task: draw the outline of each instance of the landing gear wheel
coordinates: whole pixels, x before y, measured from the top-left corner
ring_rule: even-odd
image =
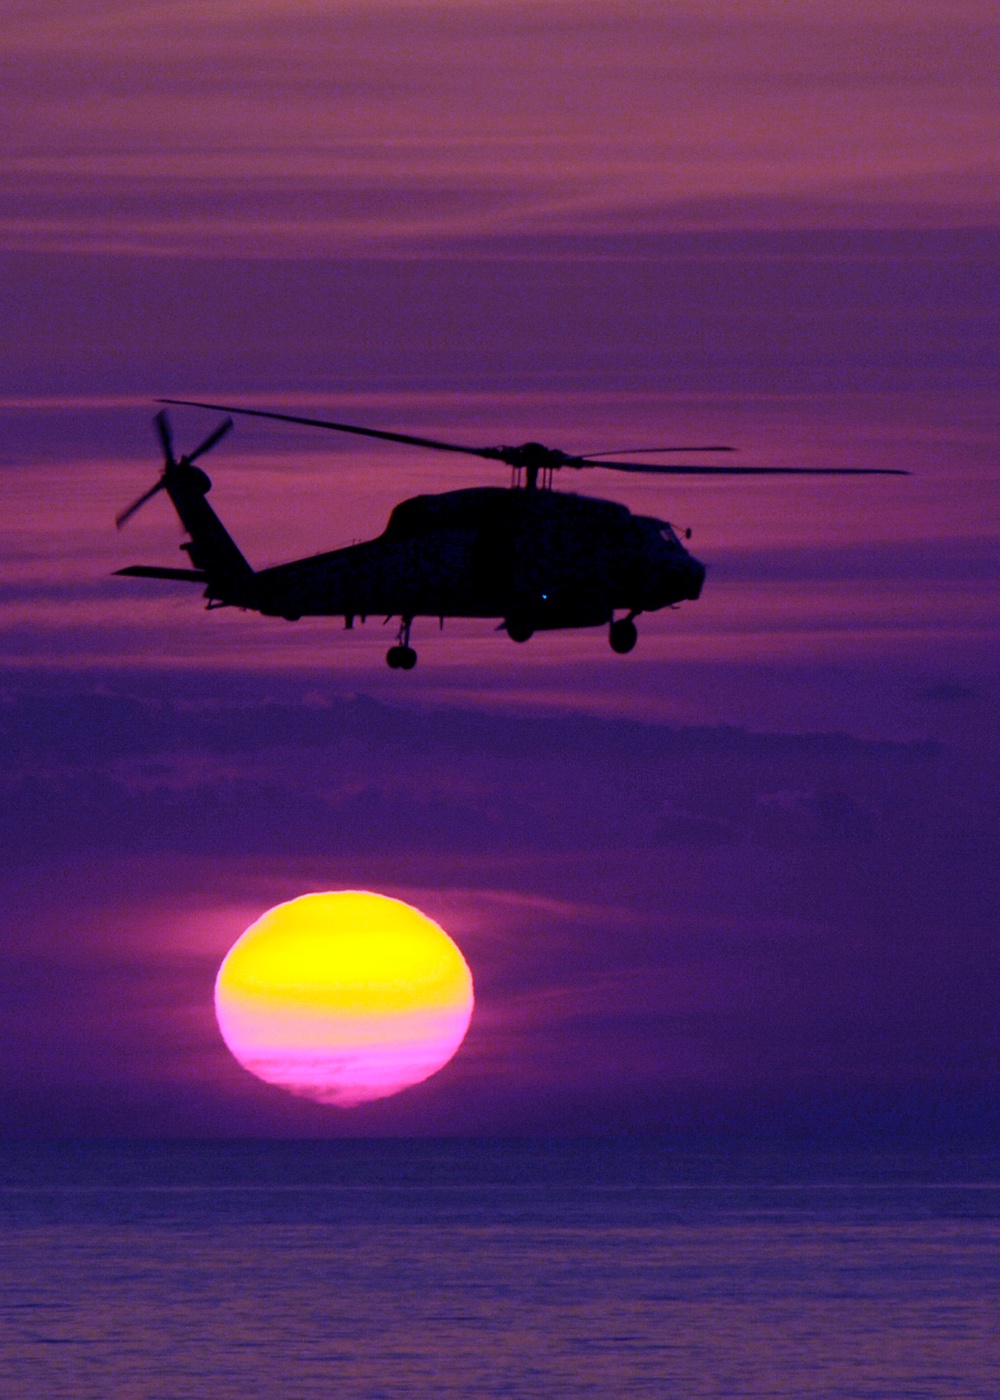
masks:
[[[386,660],[390,668],[395,669],[411,670],[415,667],[417,660],[417,653],[413,648],[403,645],[395,645],[387,651]]]
[[[387,664],[393,669],[412,670],[417,663],[417,653],[410,645],[410,633],[413,617],[409,615],[403,615],[400,619],[400,624],[395,645],[390,648],[386,655]]]
[[[534,634],[534,628],[523,619],[507,619],[504,625],[509,637],[517,643],[526,643]]]
[[[627,654],[635,647],[638,636],[637,628],[631,618],[626,618],[611,622],[609,630],[609,639],[612,650],[618,654]]]

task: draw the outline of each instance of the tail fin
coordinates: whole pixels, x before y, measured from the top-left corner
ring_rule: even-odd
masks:
[[[249,584],[254,572],[206,500],[212,481],[194,462],[217,444],[232,429],[232,419],[228,418],[209,434],[193,451],[177,458],[174,451],[172,428],[165,411],[156,414],[154,422],[163,452],[164,464],[157,482],[116,517],[117,527],[122,528],[140,508],[162,490],[167,492],[190,538],[182,545],[194,566],[194,570],[158,570],[144,565],[121,571],[136,576],[206,581],[208,599],[226,603],[249,603]]]
[[[212,588],[225,596],[244,593],[255,573],[206,499],[212,481],[203,470],[182,461],[166,471],[164,486],[190,538],[181,547],[187,552],[194,568],[204,574]]]

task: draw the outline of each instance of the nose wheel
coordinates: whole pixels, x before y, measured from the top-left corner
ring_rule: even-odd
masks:
[[[627,654],[635,647],[638,637],[638,632],[631,614],[630,616],[611,622],[609,629],[609,640],[612,650],[618,654]]]
[[[386,659],[388,666],[392,669],[412,670],[417,662],[417,653],[409,644],[412,618],[404,616],[401,620],[396,643],[386,652]]]

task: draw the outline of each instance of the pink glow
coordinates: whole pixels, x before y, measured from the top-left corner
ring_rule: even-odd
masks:
[[[332,1015],[316,1016],[307,1024],[300,1013],[282,1017],[268,1007],[266,1015],[243,1006],[216,1007],[220,1028],[229,1050],[244,1068],[267,1083],[321,1103],[345,1108],[392,1095],[429,1078],[453,1057],[468,1029],[472,1006],[382,1018],[359,1027],[357,1021]]]

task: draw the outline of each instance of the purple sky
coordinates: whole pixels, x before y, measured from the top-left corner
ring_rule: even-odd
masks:
[[[85,6],[18,5],[5,29],[0,275],[7,331],[0,346],[0,657],[3,743],[0,1112],[8,1131],[311,1133],[935,1126],[955,1132],[996,1121],[1000,1013],[996,884],[996,347],[995,18],[986,4],[733,4],[722,22],[697,5],[421,5],[278,4]],[[909,467],[908,480],[662,483],[592,478],[580,487],[689,527],[710,575],[701,601],[643,621],[637,651],[612,657],[602,633],[547,634],[517,648],[487,624],[422,625],[413,675],[387,671],[385,630],[205,613],[187,591],[110,578],[122,564],[176,562],[179,528],[161,497],[118,536],[113,514],[154,480],[153,397],[207,395],[481,443],[527,439],[590,450],[656,439],[734,441],[746,463]],[[411,900],[445,925],[463,948],[478,985],[478,1012],[458,1058],[429,1084],[350,1114],[294,1100],[239,1071],[215,1031],[210,992],[220,956],[263,908],[308,889],[365,886]],[[503,478],[453,460],[245,421],[212,456],[213,500],[256,565],[375,534],[400,496]],[[193,444],[215,420],[178,409],[179,440]]]

